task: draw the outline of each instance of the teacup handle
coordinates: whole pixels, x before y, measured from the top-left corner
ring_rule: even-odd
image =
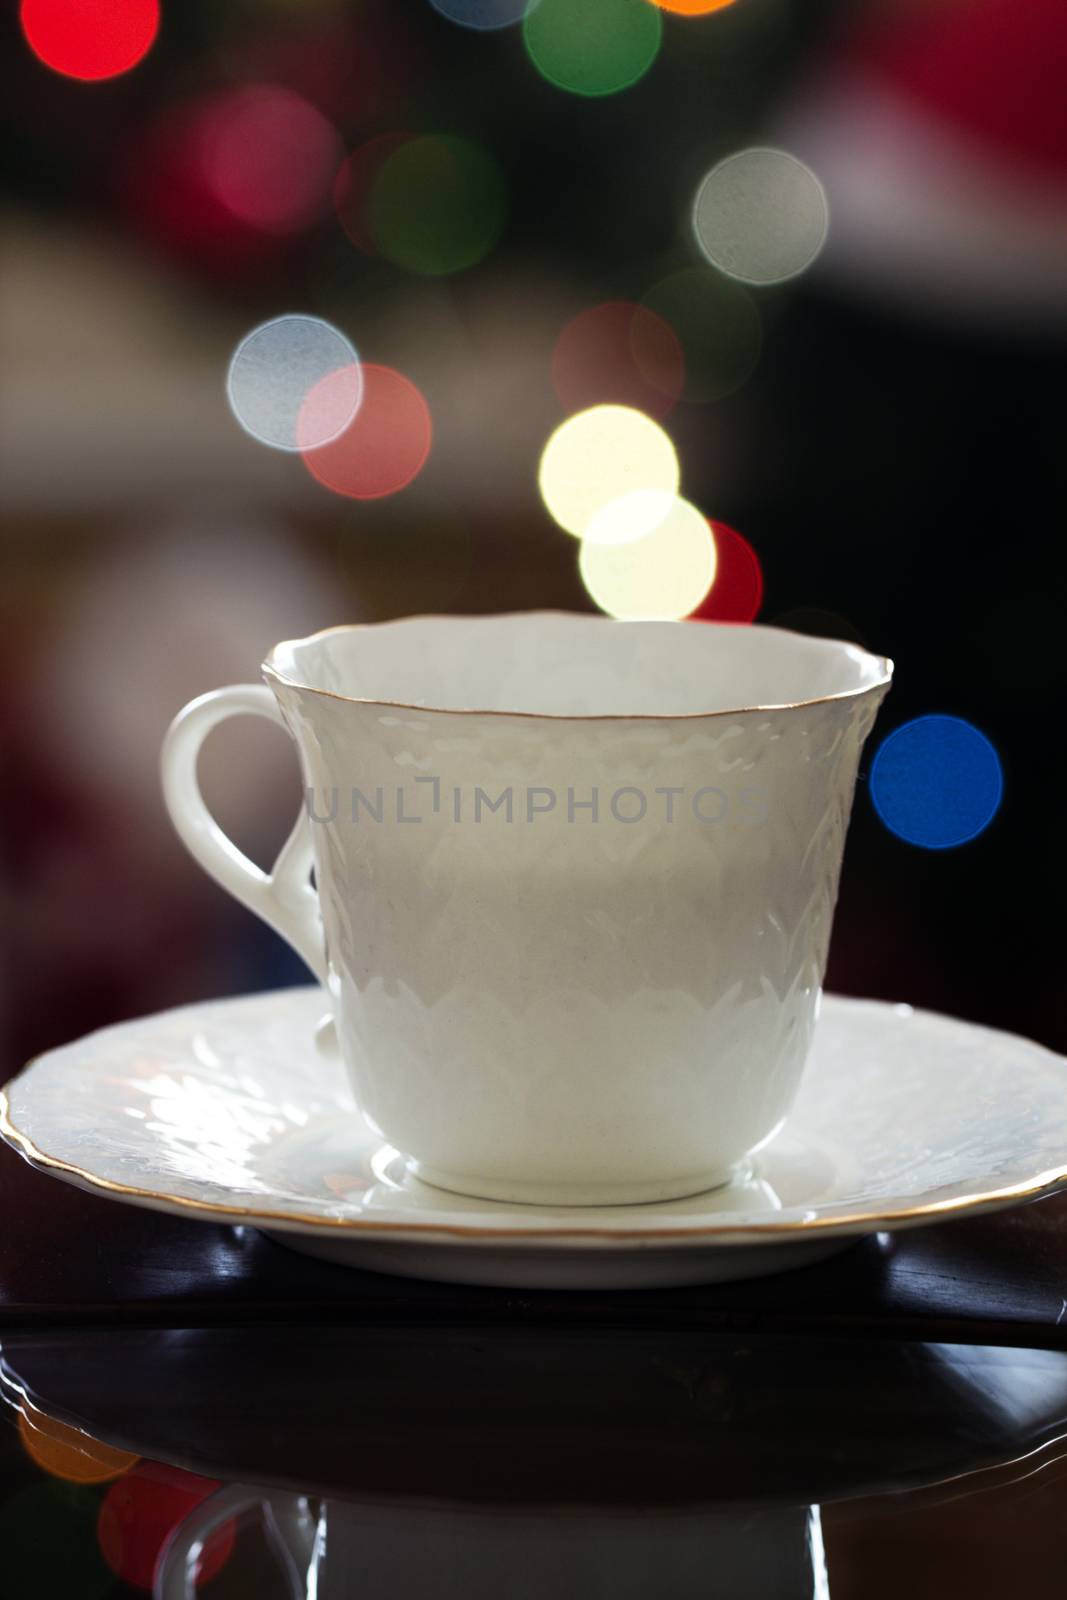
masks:
[[[222,1525],[248,1511],[257,1509],[262,1513],[269,1544],[281,1562],[294,1600],[306,1600],[310,1568],[315,1556],[317,1522],[304,1497],[276,1494],[249,1485],[233,1484],[218,1489],[199,1504],[173,1529],[157,1560],[153,1583],[153,1600],[193,1600],[198,1591],[196,1574],[208,1540]]]
[[[185,706],[171,724],[162,748],[162,781],[166,807],[178,835],[200,866],[224,888],[288,941],[323,985],[327,986],[327,964],[319,900],[309,878],[314,864],[308,819],[301,813],[276,859],[269,875],[252,862],[222,830],[203,800],[197,777],[197,761],[203,740],[217,725],[233,715],[257,715],[282,727],[287,727],[272,692],[265,685],[243,684],[221,688],[202,695]]]

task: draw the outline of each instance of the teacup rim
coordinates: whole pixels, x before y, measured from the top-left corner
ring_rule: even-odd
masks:
[[[818,636],[767,624],[700,621],[694,625],[715,630],[740,627],[765,634],[782,634],[851,650],[877,664],[879,677],[873,682],[827,695],[806,697],[795,701],[766,703],[687,712],[547,712],[471,706],[451,707],[371,696],[349,695],[294,679],[277,667],[276,656],[280,651],[312,643],[335,634],[364,632],[393,624],[433,621],[473,622],[535,617],[568,617],[638,628],[657,619],[624,620],[555,608],[542,608],[533,610],[483,613],[416,613],[400,617],[332,625],[301,636],[281,640],[271,646],[260,666],[264,678],[294,691],[356,705],[454,717],[474,716],[572,723],[637,722],[690,722],[704,719],[773,713],[854,700],[887,691],[892,683],[895,661],[852,641]]]

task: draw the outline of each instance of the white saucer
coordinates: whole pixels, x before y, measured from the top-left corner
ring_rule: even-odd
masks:
[[[195,1005],[109,1028],[38,1058],[0,1096],[0,1133],[33,1164],[81,1187],[173,1214],[259,1226],[293,1248],[352,1265],[409,1276],[523,1287],[630,1288],[736,1279],[807,1264],[859,1236],[1003,1207],[1067,1186],[1067,1061],[1024,1039],[902,1006],[826,997],[800,1097],[786,1127],[757,1158],[751,1180],[678,1201],[604,1208],[552,1208],[463,1198],[414,1180],[398,1154],[375,1139],[355,1110],[342,1069],[316,1053],[310,1040],[323,1008],[320,990],[308,988]]]

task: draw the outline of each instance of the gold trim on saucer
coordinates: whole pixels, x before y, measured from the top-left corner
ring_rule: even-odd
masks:
[[[856,1212],[838,1216],[807,1216],[790,1223],[748,1223],[743,1225],[611,1230],[577,1227],[513,1229],[433,1223],[369,1221],[363,1218],[326,1217],[292,1211],[269,1212],[250,1207],[195,1200],[103,1178],[78,1165],[45,1153],[12,1122],[7,1090],[0,1090],[0,1135],[33,1166],[64,1175],[100,1193],[126,1196],[157,1209],[181,1209],[207,1220],[248,1223],[297,1231],[375,1235],[467,1239],[514,1244],[552,1240],[572,1240],[603,1247],[668,1240],[679,1246],[729,1238],[728,1249],[816,1233],[868,1233],[942,1216],[947,1219],[1044,1197],[1067,1184],[1067,1163],[1047,1170],[1030,1180],[971,1194],[875,1212]],[[18,1076],[29,1073],[38,1058],[33,1058]]]

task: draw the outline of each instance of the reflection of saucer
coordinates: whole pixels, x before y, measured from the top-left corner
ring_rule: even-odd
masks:
[[[739,1337],[681,1328],[551,1326],[448,1325],[436,1320],[419,1325],[253,1326],[171,1330],[117,1327],[11,1333],[3,1339],[0,1392],[123,1449],[224,1481],[252,1482],[291,1492],[359,1502],[565,1507],[764,1507],[813,1504],[950,1483],[960,1493],[970,1474],[1023,1475],[1062,1456],[1067,1432],[1067,1353],[861,1338]]]
[[[856,1236],[1002,1207],[1067,1184],[1067,1063],[1028,1041],[938,1016],[875,1002],[826,999],[810,1066],[788,1126],[761,1154],[751,1181],[670,1203],[604,1208],[553,1208],[466,1199],[420,1183],[371,1135],[355,1111],[341,1067],[318,1056],[309,1043],[322,1006],[320,991],[305,989],[197,1005],[115,1026],[41,1057],[10,1085],[0,1111],[0,1132],[39,1168],[130,1203],[213,1221],[254,1223],[296,1248],[355,1265],[414,1276],[531,1287],[638,1287],[740,1278],[807,1263]]]

